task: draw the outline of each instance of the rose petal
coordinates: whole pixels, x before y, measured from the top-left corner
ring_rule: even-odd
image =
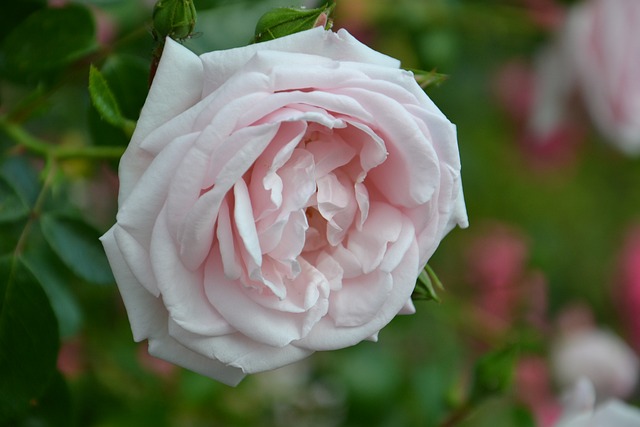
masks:
[[[389,242],[395,242],[399,237],[401,233],[403,225],[403,215],[397,210],[389,205],[376,202],[371,205],[371,209],[368,217],[362,228],[362,231],[354,230],[350,231],[347,245],[347,249],[361,262],[363,273],[367,274],[379,267],[384,257],[387,250],[387,246]]]
[[[305,31],[257,44],[250,45],[240,48],[212,52],[201,55],[207,79],[205,83],[205,91],[208,93],[214,90],[225,82],[254,56],[256,52],[270,50],[295,53],[295,52],[306,53],[311,52],[332,59],[374,64],[385,67],[399,68],[399,61],[375,51],[358,41],[346,31],[340,30],[337,34],[318,27],[311,30]]]
[[[228,204],[226,198],[221,204],[217,221],[217,236],[219,243],[221,258],[225,275],[230,280],[236,280],[240,278],[242,269],[237,251],[235,246]]]
[[[132,189],[151,162],[152,158],[140,151],[139,146],[150,132],[199,101],[203,78],[203,67],[199,58],[190,51],[179,44],[170,40],[166,45],[152,85],[142,110],[131,141],[121,160],[119,196],[119,203],[124,202],[129,196]]]
[[[125,260],[117,244],[114,234],[120,226],[116,224],[100,238],[111,266],[128,315],[135,341],[140,341],[149,337],[161,335],[163,326],[167,323],[167,314],[161,300],[150,293],[138,281]]]
[[[278,348],[256,342],[240,334],[212,337],[194,334],[187,331],[172,329],[170,331],[172,335],[177,336],[183,345],[208,358],[216,359],[227,365],[232,373],[239,368],[246,374],[274,369],[300,360],[309,356],[314,351],[293,346]]]
[[[415,286],[418,257],[418,248],[414,242],[409,249],[400,264],[392,273],[393,290],[375,316],[369,323],[353,327],[337,327],[330,317],[323,318],[316,324],[308,336],[294,343],[295,345],[317,351],[338,349],[352,346],[373,335],[379,331],[390,322],[393,317],[399,312],[410,298]],[[344,291],[346,283],[340,292]]]
[[[167,335],[159,337],[155,337],[149,340],[149,346],[148,350],[151,355],[176,364],[180,365],[197,373],[207,376],[230,386],[236,386],[245,376],[241,369],[232,366],[228,366],[221,362],[210,357],[204,356],[189,349],[179,343],[173,338]]]
[[[272,139],[278,129],[278,124],[270,124],[246,129],[236,133],[227,140],[227,145],[235,146],[236,152],[232,159],[222,166],[215,184],[210,190],[201,196],[183,220],[183,224],[176,234],[179,241],[182,260],[193,271],[201,265],[208,253],[208,249],[213,245],[213,233],[216,217],[222,200],[235,183],[249,168]]]
[[[323,285],[324,276],[306,267],[302,269],[308,273],[299,275],[295,287],[301,286],[305,289],[299,290],[290,298],[284,301],[274,297],[269,299],[267,295],[259,295],[259,300],[265,303],[269,302],[274,309],[267,308],[260,304],[256,303],[252,297],[257,298],[256,290],[242,288],[237,282],[229,281],[221,273],[221,261],[214,250],[206,265],[205,274],[206,281],[216,286],[206,286],[206,293],[209,301],[215,306],[230,325],[246,336],[258,342],[276,347],[283,347],[304,336],[306,328],[299,315],[286,311],[281,311],[294,300],[293,296],[297,295],[303,297],[297,306],[302,309],[308,303],[307,298],[314,296],[308,291]],[[324,304],[316,304],[312,310],[301,315],[315,318],[321,316]],[[251,312],[251,316],[246,315]]]
[[[345,279],[340,291],[332,293],[330,300],[329,316],[333,319],[334,323],[337,327],[357,327],[368,323],[376,316],[382,306],[389,296],[393,287],[393,279],[391,274],[380,270],[375,270],[370,273],[362,275],[352,279]]]
[[[217,334],[222,330],[227,330],[228,326],[226,321],[208,302],[204,292],[201,273],[188,270],[181,262],[177,248],[173,242],[167,227],[165,210],[162,209],[155,224],[152,236],[150,251],[150,260],[164,304],[171,318],[182,327],[195,333],[208,334]]]

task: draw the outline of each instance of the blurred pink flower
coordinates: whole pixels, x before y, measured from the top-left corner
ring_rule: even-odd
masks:
[[[640,2],[636,0],[591,0],[580,4],[570,10],[565,29],[564,54],[568,57],[580,91],[593,121],[600,131],[623,151],[632,154],[640,154]]]
[[[564,10],[555,0],[522,0],[522,2],[527,9],[531,20],[540,27],[552,29],[560,25],[563,19],[564,14]]]
[[[550,357],[551,364],[556,381],[561,388],[570,387],[583,377],[588,379],[593,383],[599,402],[613,397],[624,398],[630,395],[637,383],[639,366],[637,356],[627,344],[612,332],[592,326],[592,320],[590,314],[587,310],[581,308],[570,310],[562,314],[559,323],[559,335],[552,347]]]
[[[91,10],[94,16],[96,27],[96,37],[99,44],[103,45],[107,45],[114,41],[117,34],[117,23],[111,15],[101,9],[92,6]]]
[[[506,327],[511,319],[518,297],[516,286],[523,275],[526,261],[528,257],[528,248],[524,237],[517,231],[503,224],[493,224],[485,227],[471,244],[467,253],[467,259],[469,280],[478,289],[477,303],[483,311],[495,317],[498,322],[492,327],[499,329]]]
[[[638,314],[638,307],[640,307],[640,226],[637,226],[630,230],[626,238],[620,258],[619,263],[619,274],[616,298],[616,305],[619,309],[623,321],[631,343],[635,350],[640,352],[640,317]]]
[[[535,68],[523,61],[515,60],[505,64],[497,74],[495,82],[495,93],[498,101],[507,115],[515,124],[518,144],[530,166],[536,169],[547,169],[551,167],[564,167],[575,159],[578,145],[582,141],[584,134],[582,127],[573,122],[559,108],[562,104],[557,98],[558,94],[555,87],[548,87],[546,73],[555,73],[555,69],[546,70],[539,66]]]
[[[550,427],[559,417],[561,408],[552,392],[547,363],[542,357],[530,356],[519,360],[516,370],[515,385],[517,396],[533,413],[537,421],[538,427]]]
[[[96,31],[96,38],[99,44],[106,45],[113,41],[117,33],[117,28],[116,23],[112,16],[100,8],[91,5],[89,8],[94,16]],[[69,4],[70,0],[48,0],[47,3],[48,7],[53,8],[62,8]]]
[[[549,135],[559,127],[575,109],[573,96],[577,91],[591,120],[603,136],[627,154],[640,154],[640,53],[640,3],[636,0],[590,0],[579,3],[570,9],[555,42],[546,48],[540,56],[537,68],[538,82],[531,122],[531,129],[538,135]]]
[[[158,358],[149,355],[146,344],[139,344],[138,346],[137,357],[140,364],[144,369],[163,378],[170,378],[178,370],[177,366]]]
[[[58,354],[57,365],[58,370],[68,378],[75,378],[81,375],[85,368],[85,357],[83,344],[80,338],[76,337],[71,339],[63,341],[61,344],[60,349]]]

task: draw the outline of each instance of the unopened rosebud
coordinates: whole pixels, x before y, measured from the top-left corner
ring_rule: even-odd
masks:
[[[282,37],[306,30],[321,26],[327,29],[331,27],[330,15],[336,3],[331,3],[322,7],[313,9],[297,8],[277,8],[268,12],[261,17],[256,25],[255,34],[253,42],[262,42]]]
[[[192,34],[195,27],[197,16],[193,0],[159,0],[156,4],[153,11],[153,32],[156,39],[162,40],[168,36],[176,40],[182,40],[187,38]]]

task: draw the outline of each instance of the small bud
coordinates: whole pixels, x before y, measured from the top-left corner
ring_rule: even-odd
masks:
[[[168,36],[176,40],[183,40],[189,37],[193,32],[196,22],[197,16],[193,0],[159,0],[156,4],[153,11],[153,33],[156,40],[162,40]]]
[[[255,32],[254,43],[266,41],[282,37],[306,30],[321,26],[327,29],[331,27],[330,15],[336,3],[329,3],[322,7],[313,9],[295,8],[279,8],[269,11],[260,18],[256,26]]]

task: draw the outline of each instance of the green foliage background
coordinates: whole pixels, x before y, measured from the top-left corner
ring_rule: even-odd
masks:
[[[520,230],[530,245],[529,269],[542,271],[548,284],[549,321],[565,306],[579,301],[591,307],[599,323],[625,333],[610,291],[624,234],[640,218],[640,163],[615,151],[585,124],[587,139],[575,149],[574,161],[541,169],[531,166],[528,155],[517,143],[517,129],[496,100],[495,81],[502,64],[515,59],[528,63],[550,33],[534,24],[518,0],[339,1],[335,11],[335,28],[345,27],[374,48],[402,60],[404,67],[448,73],[448,81],[426,91],[458,127],[464,186],[472,229],[452,231],[430,263],[447,287],[440,303],[417,303],[418,314],[395,319],[380,335],[380,342],[313,356],[309,360],[280,371],[251,376],[234,389],[148,358],[143,345],[133,343],[126,315],[98,238],[115,220],[117,164],[146,95],[153,42],[149,29],[151,13],[149,2],[125,0],[85,0],[54,8],[39,0],[23,0],[2,5],[0,14],[0,425],[17,426],[438,426],[460,413],[473,414],[460,426],[533,426],[532,416],[509,385],[516,357],[546,354],[551,336],[516,319],[502,334],[493,334],[474,325],[475,297],[466,272],[466,248],[484,225],[499,222]],[[245,1],[198,0],[197,36],[184,43],[196,53],[244,45],[251,40],[257,19],[273,6],[290,6],[290,1]],[[91,64],[95,69],[93,85],[108,84],[115,98],[104,100],[107,110],[117,103],[117,115],[104,121],[90,102],[88,88]],[[516,347],[517,356],[504,358]]]

